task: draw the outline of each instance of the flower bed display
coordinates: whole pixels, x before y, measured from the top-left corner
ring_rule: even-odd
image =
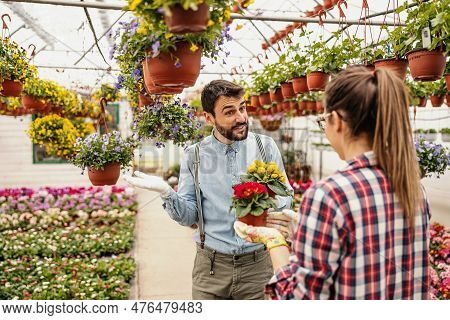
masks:
[[[133,234],[137,204],[132,189],[116,187],[94,188],[42,188],[35,190],[27,188],[11,189],[0,189],[0,299],[127,299],[136,266],[134,260],[126,255],[133,245]]]
[[[441,300],[449,300],[450,298],[450,228],[439,224],[440,223],[435,223],[430,226],[430,250],[429,254],[430,268],[429,268],[431,284],[430,291],[430,298],[434,300],[438,299]]]

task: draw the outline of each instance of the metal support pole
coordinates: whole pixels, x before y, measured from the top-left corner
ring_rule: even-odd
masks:
[[[23,24],[20,26],[15,30],[11,33],[10,32],[10,37],[11,37],[16,33],[22,29],[26,27],[25,24]]]
[[[123,10],[123,6],[103,3],[99,2],[78,2],[71,0],[10,0],[7,2],[20,2],[42,4],[56,5],[77,7],[92,8],[110,10]],[[271,16],[257,16],[243,15],[232,13],[231,18],[235,20],[247,20],[289,22],[317,23],[322,22],[317,18],[296,17],[294,16],[289,17]],[[391,22],[376,21],[372,21],[371,26],[380,26],[384,25],[389,26],[404,26],[404,24],[395,24]],[[343,24],[339,19],[326,19],[322,21],[325,24]],[[359,20],[347,20],[344,24],[351,25],[361,24]],[[386,14],[384,12],[380,15]]]
[[[61,66],[41,65],[36,65],[37,68],[48,69],[57,69],[78,70],[97,71],[116,72],[120,72],[120,70],[119,69],[107,68],[87,67],[69,66]],[[200,71],[200,74],[222,75],[228,75],[232,76],[233,74],[230,72],[222,72],[204,71]],[[239,75],[248,75],[251,73],[248,73],[240,72]]]

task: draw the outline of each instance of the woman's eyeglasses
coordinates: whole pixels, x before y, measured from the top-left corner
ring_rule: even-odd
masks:
[[[327,118],[332,115],[330,114],[332,113],[324,113],[324,114],[317,116],[316,121],[318,126],[323,133],[325,131],[326,119]],[[335,111],[338,116],[344,121],[346,121],[345,120],[341,114],[336,111]]]

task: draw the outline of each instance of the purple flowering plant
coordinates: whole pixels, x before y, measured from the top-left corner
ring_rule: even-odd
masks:
[[[132,129],[139,138],[152,139],[157,147],[163,147],[165,142],[170,141],[179,146],[185,146],[190,141],[198,139],[200,132],[200,125],[195,116],[195,109],[184,103],[178,98],[166,97],[157,97],[153,105],[146,106],[138,111],[132,125]]]
[[[426,141],[421,135],[418,140],[415,144],[417,156],[417,159],[419,162],[420,169],[423,177],[430,177],[434,175],[438,178],[446,172],[450,166],[450,153],[448,149],[440,144],[435,143]]]
[[[122,138],[119,131],[115,131],[101,135],[96,132],[83,139],[77,139],[75,144],[76,154],[70,161],[74,165],[83,169],[91,167],[100,170],[110,163],[120,163],[122,169],[129,167],[134,156],[134,149],[138,147],[138,142],[131,137]]]

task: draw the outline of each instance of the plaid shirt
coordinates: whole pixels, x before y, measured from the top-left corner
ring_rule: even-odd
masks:
[[[429,208],[425,194],[423,209],[416,215],[414,239],[410,240],[411,234],[407,219],[398,201],[395,197],[385,173],[377,164],[373,152],[368,152],[349,162],[346,168],[312,186],[305,194],[300,209],[300,221],[293,240],[292,247],[294,253],[289,264],[278,270],[266,287],[266,293],[273,299],[427,299],[428,285],[428,238]]]

